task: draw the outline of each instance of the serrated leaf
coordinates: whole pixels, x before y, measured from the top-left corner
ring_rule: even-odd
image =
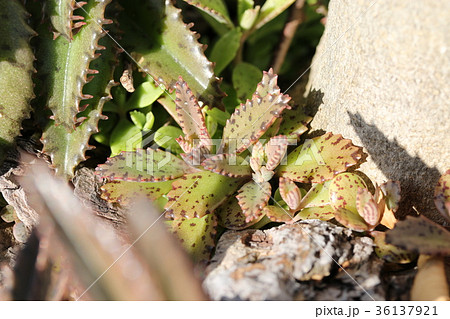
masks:
[[[215,63],[215,73],[218,75],[227,67],[230,62],[232,62],[240,46],[240,41],[242,34],[240,30],[235,28],[222,35],[213,47],[210,56],[210,60]]]
[[[65,37],[59,37],[54,40],[44,24],[40,32],[41,48],[38,53],[38,60],[43,61],[43,66],[38,70],[45,89],[47,104],[48,108],[52,111],[55,125],[61,125],[68,131],[75,129],[77,119],[77,115],[82,109],[81,101],[93,97],[82,93],[83,86],[89,82],[88,75],[97,73],[97,71],[89,68],[90,62],[97,57],[96,51],[104,48],[98,42],[106,33],[103,29],[104,25],[112,22],[104,18],[105,7],[112,1],[108,0],[98,2],[92,0],[83,8],[86,12],[86,25],[83,26],[78,33],[73,36],[73,40],[70,43]]]
[[[335,213],[333,208],[329,205],[324,206],[310,207],[302,209],[295,217],[296,219],[299,218],[303,220],[308,219],[319,219],[325,221],[331,220],[335,217]]]
[[[230,148],[235,149],[237,153],[242,152],[257,141],[274,122],[277,118],[281,117],[281,114],[285,108],[289,108],[288,103],[291,97],[281,94],[273,95],[269,94],[261,98],[258,94],[254,94],[252,99],[241,105],[232,115],[225,126],[223,136],[223,141],[225,149]]]
[[[354,213],[358,214],[356,200],[358,188],[367,188],[367,187],[364,181],[360,176],[355,173],[341,173],[334,177],[329,186],[329,198],[331,206],[336,210],[340,208],[344,208]]]
[[[247,99],[251,98],[252,95],[256,88],[258,83],[262,77],[262,73],[259,68],[249,63],[242,62],[234,66],[232,74],[232,80],[233,86],[240,101],[244,101]],[[266,95],[262,95],[263,98]]]
[[[203,167],[205,169],[212,172],[230,177],[249,177],[253,174],[248,162],[243,158],[237,155],[233,154],[218,154],[209,157],[202,162],[201,164]]]
[[[266,0],[264,4],[261,8],[260,13],[256,22],[255,23],[255,29],[258,29],[273,19],[280,14],[290,6],[296,0]]]
[[[382,205],[378,206],[377,203],[371,193],[365,188],[358,187],[356,197],[356,207],[359,214],[364,220],[372,229],[379,224],[379,222],[384,211],[384,206],[385,204],[383,199]]]
[[[441,226],[420,215],[417,219],[408,215],[405,220],[397,222],[395,228],[386,232],[386,242],[407,250],[418,252],[421,254],[436,255],[441,255],[445,256],[450,254],[450,232]]]
[[[250,164],[251,167],[254,172],[256,172],[260,171],[262,165],[263,165],[265,157],[264,147],[262,143],[258,140],[252,147],[251,153]]]
[[[267,205],[269,206],[264,207],[263,212],[270,220],[274,222],[293,223],[294,221],[292,215],[287,211],[283,209],[278,206],[271,205]]]
[[[434,201],[437,208],[441,214],[446,220],[450,222],[450,170],[447,170],[440,178],[434,192]]]
[[[387,262],[403,264],[405,263],[409,263],[417,259],[417,254],[397,247],[393,245],[385,243],[386,232],[372,231],[371,234],[374,238],[374,242],[376,246],[374,250],[378,257],[382,259]]]
[[[299,208],[320,207],[326,206],[330,204],[329,195],[329,187],[331,180],[326,182],[313,184],[309,191],[303,197],[300,203]]]
[[[168,152],[148,148],[145,150],[140,149],[133,152],[122,152],[118,155],[110,158],[103,164],[99,165],[96,169],[96,174],[102,177],[111,180],[117,180],[143,182],[153,182],[171,180],[192,172],[196,170],[174,155]]]
[[[280,165],[277,170],[277,174],[283,177],[287,177],[297,182],[308,183],[320,183],[331,179],[336,175],[347,170],[350,167],[356,167],[363,162],[363,151],[361,147],[354,146],[350,140],[345,139],[339,134],[325,133],[327,134],[306,141],[287,156],[287,165]]]
[[[198,35],[190,30],[190,26],[183,23],[179,8],[175,8],[169,0],[146,1],[142,0],[125,0],[120,2],[125,9],[120,19],[121,25],[125,33],[123,40],[125,45],[144,72],[150,74],[157,84],[163,84],[168,90],[172,91],[180,75],[187,82],[196,97],[210,107],[218,107],[223,109],[222,103],[223,93],[219,88],[218,81],[214,74],[212,63],[207,60],[203,53],[204,49],[197,41]]]
[[[227,8],[223,0],[182,0],[196,7],[209,15],[219,22],[225,24],[229,27],[233,27],[233,24],[230,19]]]
[[[191,256],[195,262],[205,262],[209,260],[214,247],[215,247],[215,242],[217,219],[214,214],[209,214],[201,218],[193,218],[180,221],[173,221],[171,224],[172,230],[180,240],[182,244]]]
[[[398,207],[401,197],[401,193],[400,182],[396,181],[389,181],[380,185],[380,188],[383,193],[385,197],[387,208],[393,212],[397,211]]]
[[[301,194],[300,190],[295,183],[287,178],[280,177],[279,182],[279,186],[280,194],[285,203],[289,206],[290,209],[295,210],[299,207],[301,200]]]
[[[55,31],[55,37],[62,35],[70,42],[73,38],[73,29],[85,24],[81,21],[85,18],[82,16],[77,16],[73,14],[74,12],[82,2],[78,3],[74,0],[47,0],[45,4],[48,13],[53,27]],[[79,21],[75,23],[75,21]]]
[[[312,117],[308,116],[301,111],[298,107],[294,108],[284,111],[281,124],[277,134],[286,135],[290,139],[298,139],[302,134],[308,130],[307,126],[312,119]]]
[[[286,137],[287,136],[280,135],[272,137],[265,146],[265,154],[267,159],[266,168],[271,171],[275,169],[279,165],[286,153],[288,145],[288,141]]]
[[[339,208],[334,211],[335,216],[334,216],[337,221],[346,227],[355,231],[360,231],[358,232],[366,231],[370,230],[370,227],[358,213],[349,210],[344,208]]]
[[[271,186],[269,182],[258,183],[254,181],[248,182],[240,188],[236,197],[241,208],[243,212],[246,217],[246,222],[250,222],[255,219],[259,219],[263,214],[262,210],[267,204],[271,194]]]
[[[269,94],[276,95],[280,94],[281,91],[277,83],[278,79],[278,75],[274,73],[272,68],[270,68],[269,71],[263,71],[263,76],[260,82],[257,84],[255,94],[259,96],[259,97],[263,97]]]
[[[36,34],[26,23],[27,14],[20,3],[16,0],[0,1],[0,13],[2,20],[0,27],[0,166],[6,154],[6,150],[12,147],[16,138],[20,133],[21,126],[24,119],[29,117],[31,111],[30,102],[34,96],[32,76],[35,71],[33,66],[34,58],[33,52],[30,46],[30,38]]]
[[[166,206],[166,218],[177,220],[202,217],[213,212],[220,205],[242,185],[242,179],[231,178],[207,171],[201,171],[201,172],[189,174],[184,176],[173,183],[173,188],[168,194],[169,201]]]
[[[236,197],[232,196],[214,212],[217,217],[220,225],[228,229],[235,230],[241,230],[249,227],[256,224],[262,219],[264,215],[258,217],[249,222],[246,222],[246,217],[243,212],[240,206]]]
[[[127,205],[131,203],[135,200],[141,197],[145,197],[154,202],[164,195],[166,195],[172,188],[172,180],[160,182],[135,182],[114,180],[107,183],[101,187],[102,193],[100,197],[110,202],[116,202],[122,205]]]

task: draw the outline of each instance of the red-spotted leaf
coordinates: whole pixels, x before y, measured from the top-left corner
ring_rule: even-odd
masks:
[[[367,188],[362,178],[358,175],[354,173],[342,173],[333,178],[330,184],[329,189],[329,198],[331,206],[336,210],[340,208],[344,208],[354,213],[358,214],[356,203],[356,199],[358,188]]]
[[[259,141],[253,145],[251,155],[250,161],[250,165],[252,169],[254,172],[258,172],[263,164],[265,155],[264,152],[264,148],[261,142]]]
[[[443,227],[435,223],[421,215],[418,218],[407,216],[405,220],[397,222],[395,228],[386,232],[386,242],[407,250],[419,252],[420,254],[439,255],[450,255],[450,232]]]
[[[235,196],[232,196],[223,204],[215,211],[217,217],[220,225],[228,229],[237,230],[241,230],[249,227],[259,222],[263,218],[263,214],[249,222],[246,222],[246,217],[243,212]]]
[[[302,209],[295,217],[297,218],[295,219],[318,219],[326,221],[333,219],[335,217],[335,213],[333,208],[329,205],[325,205],[327,206],[317,207],[310,207]]]
[[[364,220],[372,229],[378,225],[383,212],[384,212],[384,200],[382,203],[383,205],[379,208],[374,198],[370,192],[365,188],[358,187],[356,197],[356,204],[357,210],[359,214]]]
[[[435,194],[434,198],[435,204],[440,213],[450,222],[450,169],[446,173],[441,176],[435,189]]]
[[[335,135],[331,133],[326,134],[306,141],[305,143],[297,148],[287,156],[287,164],[278,166],[277,174],[283,177],[287,177],[297,182],[308,183],[320,183],[331,179],[336,175],[347,170],[350,167],[354,166],[356,167],[363,162],[363,152],[361,147],[354,146],[350,140],[345,139],[340,135]]]
[[[286,153],[288,145],[288,141],[286,136],[280,135],[271,138],[265,146],[265,152],[267,159],[266,168],[269,170],[273,170],[279,165]]]
[[[400,192],[401,194],[400,182],[398,181],[389,181],[380,185],[380,188],[384,195],[386,203],[387,208],[393,212],[397,211],[398,207],[401,197]]]
[[[204,160],[201,164],[205,169],[215,173],[231,177],[250,177],[252,173],[251,167],[250,167],[248,162],[243,158],[237,155],[233,154],[218,154],[208,158]]]
[[[295,210],[299,207],[301,199],[301,194],[300,190],[295,183],[287,178],[280,177],[279,182],[279,188],[280,194],[282,198],[289,207],[290,209]]]
[[[232,178],[207,171],[200,172],[186,175],[175,181],[172,185],[173,189],[167,195],[169,200],[165,207],[166,211],[166,217],[170,219],[181,220],[181,219],[200,218],[212,212],[239,188],[243,184],[243,179]]]
[[[376,246],[374,250],[378,257],[382,258],[385,262],[397,263],[402,264],[409,263],[417,259],[417,254],[397,247],[391,244],[387,244],[385,241],[386,232],[372,231],[371,234],[374,238],[374,242]]]
[[[254,94],[255,95],[261,98],[269,94],[276,95],[280,94],[280,89],[277,84],[278,76],[279,75],[274,74],[272,68],[270,68],[268,72],[264,71],[263,70],[263,75],[262,79],[260,83],[258,83],[256,90]]]
[[[370,230],[371,227],[367,224],[361,216],[357,213],[344,208],[339,208],[334,212],[335,214],[335,219],[340,223],[346,227],[355,231],[365,231]]]
[[[216,234],[217,220],[214,214],[209,214],[201,218],[194,218],[171,222],[171,228],[173,232],[180,240],[183,246],[188,252],[195,262],[205,262],[209,260],[213,249],[215,246],[215,238]]]
[[[271,194],[271,186],[268,182],[258,183],[254,181],[250,181],[244,185],[240,188],[236,197],[241,208],[243,212],[246,217],[246,222],[250,222],[261,217],[263,214],[262,210],[266,206]]]
[[[143,182],[115,181],[111,181],[101,187],[102,192],[101,197],[110,202],[116,202],[125,205],[129,204],[140,197],[145,197],[153,201],[157,200],[161,197],[169,192],[172,188],[172,181],[154,182]]]
[[[267,205],[269,206],[264,207],[263,212],[270,220],[274,222],[293,223],[294,221],[293,217],[291,213],[278,206],[271,205]]]
[[[149,148],[145,150],[140,149],[133,152],[122,152],[118,155],[108,159],[105,164],[99,165],[96,169],[96,174],[102,177],[111,180],[136,181],[139,182],[153,182],[171,180],[196,171],[196,169],[192,167],[171,153]]]
[[[305,195],[302,199],[300,203],[299,208],[319,207],[323,207],[330,204],[329,195],[329,187],[331,180],[326,182],[313,184],[309,191]]]
[[[227,121],[226,125],[223,132],[223,143],[222,148],[231,152],[235,151],[240,153],[247,149],[250,145],[254,144],[281,115],[284,109],[290,108],[288,104],[290,97],[279,93],[271,94],[270,93],[264,96],[257,94],[253,95],[252,100],[247,100],[246,104],[242,104],[235,111]]]
[[[293,107],[292,109],[284,111],[283,115],[283,119],[281,123],[280,127],[277,134],[287,135],[288,139],[292,139],[292,138],[296,139],[302,135],[302,134],[308,130],[307,124],[311,122],[312,118],[303,113],[304,112],[298,108],[300,107]]]

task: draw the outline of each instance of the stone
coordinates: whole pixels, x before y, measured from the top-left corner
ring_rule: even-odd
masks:
[[[229,231],[223,234],[218,243],[215,254],[206,270],[206,276],[203,282],[203,287],[213,300],[373,300],[384,300],[384,293],[379,275],[382,263],[373,253],[373,241],[368,237],[355,237],[350,230],[327,222],[316,220],[309,220],[291,225],[284,225],[264,230]]]
[[[314,131],[330,131],[351,139],[357,145],[363,146],[369,155],[367,162],[360,167],[369,178],[378,183],[388,180],[400,180],[402,189],[402,199],[398,216],[420,212],[440,223],[444,222],[433,204],[433,192],[439,178],[450,166],[450,43],[450,33],[448,28],[450,19],[450,5],[449,1],[331,0],[325,31],[313,60],[307,89],[307,109],[314,117],[311,126]]]

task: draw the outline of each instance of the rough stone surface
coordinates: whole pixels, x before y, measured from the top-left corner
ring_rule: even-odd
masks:
[[[379,275],[382,263],[373,254],[373,241],[367,237],[353,237],[351,230],[328,223],[316,220],[312,220],[290,225],[284,225],[266,230],[228,231],[219,240],[215,255],[207,269],[207,273],[203,286],[212,299],[217,300],[373,300],[384,300],[384,293]]]
[[[362,165],[361,170],[378,183],[388,179],[401,181],[403,198],[399,215],[413,213],[412,206],[439,222],[444,222],[436,210],[432,199],[434,188],[440,175],[450,168],[450,87],[448,83],[450,76],[450,33],[448,28],[450,19],[450,1],[330,0],[326,29],[313,61],[307,92],[309,92],[308,107],[311,113],[318,112],[311,124],[313,130],[323,130],[338,133],[364,147],[369,154],[368,162]]]

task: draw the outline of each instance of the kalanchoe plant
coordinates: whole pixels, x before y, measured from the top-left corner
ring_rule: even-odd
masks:
[[[214,144],[207,130],[202,109],[185,81],[180,78],[176,85],[176,108],[177,120],[184,134],[177,139],[184,153],[178,158],[170,152],[152,149],[123,152],[96,168],[97,174],[111,181],[104,186],[105,198],[122,200],[136,195],[127,191],[126,187],[119,186],[120,181],[133,184],[133,190],[142,189],[149,198],[161,197],[168,184],[160,184],[172,180],[172,187],[167,193],[168,202],[164,205],[166,218],[173,220],[172,227],[181,237],[188,236],[192,249],[200,259],[208,256],[208,247],[215,245],[212,236],[216,219],[223,226],[233,229],[242,229],[257,223],[265,215],[278,222],[292,221],[292,217],[287,218],[285,211],[279,212],[276,206],[268,205],[272,192],[272,178],[277,175],[280,180],[280,193],[293,209],[298,208],[300,194],[295,182],[319,184],[331,179],[336,175],[360,164],[364,158],[362,150],[340,136],[329,133],[307,141],[295,149],[285,158],[289,142],[287,136],[294,137],[294,141],[305,131],[303,127],[308,119],[299,111],[297,123],[291,118],[283,124],[282,111],[292,108],[288,104],[290,97],[281,93],[277,83],[277,76],[270,70],[264,74],[251,99],[240,105],[227,121],[223,130],[223,136],[214,153]],[[137,182],[146,184],[138,187]],[[285,134],[277,135],[280,131]]]

